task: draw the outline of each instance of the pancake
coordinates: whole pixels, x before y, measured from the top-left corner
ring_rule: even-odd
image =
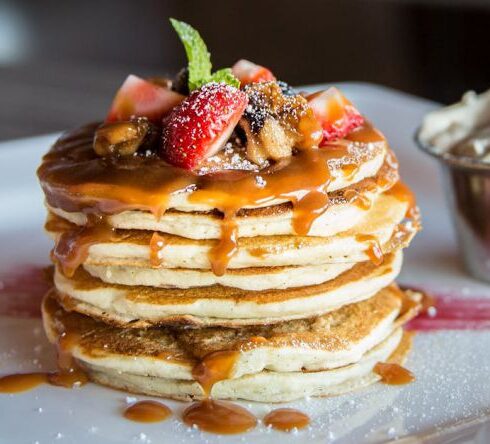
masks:
[[[364,180],[356,184],[330,194],[327,210],[314,219],[307,235],[314,236],[331,236],[351,228],[359,222],[365,214],[365,210],[377,199],[379,195],[391,187],[398,179],[398,173],[395,165],[390,161],[386,161],[375,177]],[[127,211],[105,216],[105,223],[118,229],[135,230],[147,230],[167,233],[191,239],[217,239],[221,237],[223,217],[219,211],[201,212],[195,211],[189,212],[170,209],[158,218],[148,211]],[[237,237],[246,237],[280,235],[292,235],[297,234],[294,225],[295,215],[291,204],[286,203],[254,209],[241,209],[233,219],[237,226]],[[48,204],[47,207],[49,211],[76,225],[87,225],[87,216],[82,212],[69,212]]]
[[[90,274],[108,283],[127,285],[138,285],[161,288],[188,288],[209,286],[218,284],[222,286],[237,288],[244,290],[257,291],[276,289],[283,289],[321,284],[333,279],[353,267],[356,263],[345,262],[346,258],[342,256],[343,261],[322,264],[322,257],[319,264],[295,266],[257,267],[228,269],[224,275],[217,276],[210,270],[182,268],[153,267],[149,264],[137,262],[132,265],[114,265],[110,259],[96,263],[85,261],[83,267]],[[357,242],[366,249],[362,254],[367,257],[363,260],[383,261],[384,256],[407,246],[410,241],[416,233],[416,229],[410,226],[412,222],[398,225],[395,232],[387,243],[381,247],[373,235],[362,235],[363,241],[359,239],[360,235],[351,238],[353,242]],[[301,247],[297,252],[297,257],[307,253]],[[127,259],[122,261],[128,263]]]
[[[84,269],[90,274],[106,283],[161,288],[174,288],[183,289],[203,287],[217,285],[252,291],[258,291],[276,289],[286,289],[320,284],[335,278],[355,265],[350,263],[339,263],[337,264],[328,264],[297,266],[242,268],[227,271],[224,275],[218,276],[209,270],[205,270],[178,268],[153,268],[135,267],[120,265],[99,265],[85,264]]]
[[[252,174],[248,171],[244,180],[236,173],[223,180],[210,179],[172,166],[157,157],[131,158],[109,163],[97,156],[93,149],[93,138],[97,124],[89,125],[63,135],[45,156],[38,170],[38,176],[50,207],[72,212],[85,212],[89,208],[99,208],[104,213],[118,213],[136,208],[140,210],[173,209],[186,212],[221,210],[230,203],[230,198],[238,205],[237,209],[271,206],[290,201],[293,195],[303,194],[306,189],[314,190],[323,185],[326,192],[332,192],[357,183],[366,178],[375,176],[383,164],[388,147],[383,135],[366,122],[363,126],[350,133],[346,138],[332,143],[324,149],[300,152],[290,160],[279,173],[269,176],[265,170]],[[262,173],[269,183],[278,179],[277,185],[270,183],[263,187],[254,178]],[[308,176],[303,175],[305,168],[310,170]],[[287,177],[301,180],[283,180]]]
[[[274,267],[292,265],[305,265],[346,262],[350,263],[367,261],[371,258],[370,249],[375,241],[385,254],[401,246],[406,247],[419,228],[417,219],[403,221],[408,209],[408,203],[400,200],[388,194],[383,194],[378,197],[359,223],[351,229],[330,237],[298,236],[264,236],[238,239],[236,252],[228,264],[228,271],[238,268],[261,267]],[[155,267],[155,263],[150,260],[153,253],[150,246],[153,232],[133,230],[119,230],[109,241],[97,240],[88,247],[85,264],[106,266]],[[218,243],[214,240],[195,240],[159,233],[163,248],[157,250],[157,266],[165,268],[211,269],[209,254],[212,248]],[[77,229],[75,225],[63,221],[57,216],[50,214],[45,228],[56,241],[61,233]]]
[[[397,345],[400,337],[400,326],[415,315],[419,308],[420,294],[407,295],[392,285],[368,300],[346,306],[335,312],[312,319],[291,321],[272,326],[256,327],[244,327],[236,331],[217,327],[194,330],[165,327],[146,329],[121,329],[109,326],[77,313],[64,311],[50,294],[43,303],[43,319],[49,339],[55,343],[60,334],[70,335],[71,353],[94,379],[109,385],[128,388],[125,384],[132,384],[131,390],[146,393],[179,398],[202,396],[202,389],[193,381],[192,368],[208,354],[219,351],[237,351],[230,379],[215,384],[212,395],[219,398],[239,398],[261,400],[283,400],[276,396],[291,396],[290,389],[266,395],[275,399],[257,399],[266,382],[272,380],[275,392],[288,379],[295,381],[296,390],[311,390],[313,381],[319,378],[300,376],[324,373],[325,381],[319,385],[331,389],[332,383],[344,378],[343,374],[358,377],[361,372],[359,368],[346,371],[346,367],[359,362],[364,369],[372,356],[384,360]],[[411,310],[400,312],[407,299],[411,301]],[[326,371],[332,369],[341,369],[340,375]],[[245,390],[249,382],[250,391]],[[112,383],[113,375],[118,375]]]
[[[135,327],[168,324],[181,324],[198,326],[211,325],[234,326],[272,323],[292,319],[309,317],[329,312],[347,304],[367,299],[392,282],[398,274],[402,263],[402,251],[386,255],[382,265],[377,266],[370,262],[357,264],[334,279],[321,284],[280,290],[248,291],[217,285],[187,289],[167,289],[138,286],[128,286],[106,283],[92,276],[80,267],[71,278],[66,277],[57,268],[54,279],[59,299],[67,308],[90,315],[116,325]]]
[[[377,362],[386,362],[403,363],[411,347],[411,338],[407,333],[403,334],[401,329],[394,332],[390,337],[368,352],[356,363],[336,369],[312,372],[263,372],[218,382],[214,387],[211,394],[214,399],[243,400],[274,403],[287,402],[307,397],[320,397],[335,396],[355,391],[379,381],[380,377],[372,371]],[[92,365],[87,365],[86,370],[89,376],[94,382],[114,388],[139,394],[169,398],[186,401],[204,399],[201,387],[195,382],[180,380],[136,375],[103,369]]]

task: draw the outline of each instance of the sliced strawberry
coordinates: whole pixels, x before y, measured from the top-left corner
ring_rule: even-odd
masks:
[[[209,83],[194,91],[177,107],[170,113],[163,130],[162,155],[168,163],[182,168],[191,170],[198,166],[201,161],[213,155],[224,146],[242,115],[247,105],[248,101],[246,93],[223,83]]]
[[[163,116],[182,101],[184,97],[176,92],[155,83],[140,78],[134,75],[129,75],[124,82],[116,94],[105,122],[111,122],[124,120],[128,120],[131,116],[146,117],[151,121],[160,123]]]
[[[234,64],[232,68],[232,72],[236,78],[237,77],[240,82],[242,86],[251,83],[256,83],[270,81],[275,81],[276,79],[272,72],[268,69],[264,67],[244,59],[241,59]]]
[[[308,102],[316,117],[322,125],[323,131],[323,140],[320,146],[334,140],[343,138],[354,129],[363,124],[364,119],[358,110],[353,106],[351,102],[344,97],[339,90],[334,87],[331,87],[326,90],[317,92],[307,97]]]

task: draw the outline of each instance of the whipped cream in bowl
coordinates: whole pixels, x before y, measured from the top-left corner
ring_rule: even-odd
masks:
[[[490,90],[479,95],[472,91],[465,93],[460,102],[434,111],[426,115],[415,136],[416,142],[422,150],[440,161],[452,217],[454,224],[463,261],[470,274],[483,281],[490,282]]]
[[[438,109],[426,115],[416,135],[416,141],[422,149],[432,155],[463,167],[490,169],[490,90],[480,94],[470,91],[464,94],[460,102],[449,106]]]

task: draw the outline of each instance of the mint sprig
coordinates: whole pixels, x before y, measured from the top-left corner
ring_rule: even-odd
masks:
[[[232,73],[232,72],[231,68],[224,68],[217,71],[212,74],[209,81],[220,83],[225,83],[237,88],[241,87],[240,86],[240,82]]]
[[[189,77],[188,84],[190,92],[197,89],[208,83],[212,82],[225,83],[238,88],[240,84],[239,80],[233,75],[230,68],[221,69],[211,74],[212,65],[210,58],[210,54],[205,43],[198,32],[191,26],[187,23],[170,18],[170,22],[177,33],[184,46],[188,61],[188,67]]]

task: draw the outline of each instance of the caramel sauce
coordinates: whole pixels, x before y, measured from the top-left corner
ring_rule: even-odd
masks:
[[[243,433],[255,427],[257,423],[256,417],[250,412],[244,408],[236,404],[223,401],[216,401],[207,399],[200,402],[194,403],[185,410],[183,414],[183,422],[189,426],[196,426],[203,431],[219,434],[232,434]]]
[[[86,384],[88,382],[88,378],[85,372],[75,366],[71,366],[70,370],[59,371],[52,373],[48,373],[48,382],[52,385],[68,388],[72,388],[79,387]]]
[[[225,217],[221,225],[221,237],[217,244],[209,251],[209,259],[211,264],[211,268],[214,274],[218,276],[223,276],[225,273],[229,262],[237,250],[238,228],[232,216],[225,215]]]
[[[172,413],[171,409],[162,403],[155,401],[148,400],[134,403],[124,410],[123,416],[127,419],[137,422],[150,423],[165,421]]]
[[[355,236],[357,242],[367,243],[368,247],[365,252],[373,263],[376,265],[381,265],[384,260],[384,255],[381,247],[376,237],[372,235],[364,234],[359,234]]]
[[[406,217],[412,219],[418,219],[418,209],[416,205],[416,201],[415,197],[413,193],[406,184],[401,181],[399,181],[391,187],[386,193],[386,194],[394,197],[399,200],[408,204],[408,208],[406,213]]]
[[[160,235],[158,233],[154,232],[150,240],[149,249],[150,247],[150,263],[153,268],[159,268],[163,262],[160,254],[165,245],[164,238]]]
[[[63,273],[68,277],[72,276],[77,268],[86,260],[90,246],[102,242],[111,242],[116,240],[115,230],[106,223],[103,217],[97,217],[90,214],[87,219],[87,225],[78,227],[71,226],[67,228],[58,225],[63,223],[61,218],[57,218],[50,221],[46,224],[46,229],[60,233],[57,237],[54,248],[52,252],[52,259],[61,266]]]
[[[381,131],[380,131],[369,123],[365,121],[363,125],[352,131],[345,137],[345,140],[352,142],[367,143],[365,144],[378,142],[386,140],[385,138]],[[392,155],[390,159],[396,162],[394,155]]]
[[[352,163],[344,165],[340,168],[345,177],[349,179],[353,178],[356,173],[357,173],[359,169],[359,165],[355,163]]]
[[[347,189],[344,195],[348,202],[352,204],[365,211],[369,210],[372,205],[372,200],[368,195],[360,193],[355,190],[351,190]]]
[[[71,353],[71,348],[79,341],[79,336],[74,333],[62,333],[59,338],[57,346],[57,361],[58,371],[53,373],[48,374],[48,382],[53,385],[69,388],[82,386],[88,382],[88,377],[84,371],[77,365]]]
[[[33,373],[8,375],[0,378],[0,393],[15,393],[29,390],[34,388],[43,383],[70,388],[78,387],[88,382],[88,378],[84,371],[77,366],[69,351],[78,338],[75,334],[62,334],[58,342],[58,360],[57,358],[58,371],[47,373]]]
[[[183,421],[190,426],[197,426],[204,431],[220,434],[233,434],[246,432],[255,426],[257,422],[256,418],[247,410],[235,404],[229,402],[217,401],[210,399],[210,395],[214,384],[222,380],[230,378],[240,354],[238,351],[217,351],[207,355],[193,368],[192,373],[193,377],[201,386],[205,394],[206,398],[202,401],[194,403],[183,412]]]
[[[27,391],[32,389],[46,382],[47,382],[47,375],[44,373],[26,373],[24,374],[13,374],[0,377],[0,393],[12,394]]]
[[[419,302],[418,304],[415,300],[413,300],[408,297],[405,296],[400,298],[402,303],[400,310],[399,316],[402,316],[413,309],[419,306]]]
[[[210,254],[213,270],[218,274],[223,274],[230,259],[236,251],[237,232],[233,217],[242,208],[260,205],[267,205],[279,200],[293,202],[293,227],[298,235],[307,235],[313,222],[327,210],[329,203],[327,189],[332,180],[328,162],[337,159],[342,159],[349,154],[349,146],[356,143],[384,143],[383,135],[367,123],[349,134],[345,139],[331,143],[320,149],[303,149],[286,161],[260,171],[226,172],[202,175],[169,165],[155,155],[146,156],[132,156],[113,159],[97,157],[93,149],[93,137],[96,124],[87,126],[61,137],[44,157],[43,162],[37,172],[48,203],[52,206],[71,212],[83,212],[89,216],[89,224],[74,235],[62,235],[52,256],[62,265],[63,272],[69,276],[84,259],[90,246],[96,237],[110,239],[112,234],[103,223],[103,216],[131,210],[150,211],[158,218],[166,211],[170,196],[178,194],[185,194],[189,202],[216,208],[224,214],[221,240]],[[349,160],[349,172],[358,167]]]
[[[394,363],[386,363],[378,362],[374,367],[373,371],[381,377],[381,382],[391,385],[401,385],[410,383],[414,381],[415,377],[410,371],[398,364]]]
[[[263,421],[266,426],[270,426],[275,429],[288,432],[294,429],[300,429],[304,428],[308,426],[310,422],[310,418],[305,414],[295,409],[287,408],[280,408],[272,411],[264,417]]]
[[[258,247],[249,250],[249,254],[254,257],[262,259],[263,258],[268,254],[269,254],[268,248]]]
[[[236,351],[217,351],[207,355],[193,368],[192,372],[193,378],[201,385],[207,397],[210,395],[213,385],[217,382],[229,378],[239,357],[240,353]]]
[[[295,232],[299,235],[306,236],[309,232],[313,222],[327,210],[329,205],[329,198],[327,192],[318,190],[320,191],[311,191],[295,202],[294,207],[293,227]]]

